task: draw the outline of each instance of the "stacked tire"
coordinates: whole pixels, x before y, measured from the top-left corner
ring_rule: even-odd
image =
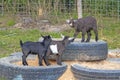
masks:
[[[16,57],[13,53],[12,56],[7,57],[3,58],[0,59],[0,78],[4,78],[1,80],[5,80],[3,79],[8,80],[58,80],[60,76],[64,73],[67,68],[67,65],[63,63],[62,64],[61,66],[57,65],[45,66],[37,66],[39,67],[35,66],[37,67],[27,66],[20,66],[13,64],[13,62],[20,61],[21,59],[20,55],[18,58],[18,56]]]
[[[104,41],[97,41],[99,42],[92,41],[87,43],[85,42],[82,43],[78,41],[74,41],[76,42],[73,42],[67,46],[62,56],[62,60],[74,60],[87,61],[102,60],[106,59],[108,54],[108,47],[106,42]],[[53,55],[49,58],[51,59],[55,59],[55,56]]]
[[[71,69],[73,73],[76,80],[120,80],[120,70],[105,70],[91,69],[80,66],[80,64],[75,64],[71,66]]]

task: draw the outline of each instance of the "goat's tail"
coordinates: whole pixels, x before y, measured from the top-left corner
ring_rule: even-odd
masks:
[[[20,45],[22,48],[23,44],[22,40],[20,40],[20,41]]]

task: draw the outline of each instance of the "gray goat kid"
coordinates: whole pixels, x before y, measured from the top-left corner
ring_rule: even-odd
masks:
[[[61,61],[62,63],[61,57],[67,45],[74,41],[74,38],[70,39],[69,36],[66,36],[62,39],[64,40],[58,40],[60,41],[54,40],[52,40],[50,44],[51,45],[57,45],[57,47],[58,53],[53,53],[50,48],[50,45],[45,56],[45,60],[47,64],[45,65],[50,65],[49,60],[48,62],[48,58],[51,54],[56,55],[56,61],[58,65],[62,65]]]
[[[95,18],[91,16],[87,16],[89,17],[81,18],[80,18],[76,20],[70,19],[72,20],[67,20],[67,22],[70,26],[71,27],[75,29],[74,37],[76,38],[79,32],[82,32],[82,38],[81,42],[84,42],[85,40],[85,35],[87,32],[87,38],[86,42],[89,42],[91,37],[91,30],[93,30],[95,34],[95,40],[98,41],[98,33],[97,26],[97,22]]]
[[[46,52],[48,48],[50,43],[52,40],[50,36],[49,35],[47,36],[41,36],[43,37],[43,41],[39,42],[34,42],[28,41],[23,43],[20,39],[20,45],[23,53],[22,60],[22,64],[24,65],[28,65],[27,61],[26,60],[26,59],[29,54],[33,54],[38,55],[39,63],[40,66],[44,65],[42,63],[42,59],[44,59],[45,64],[46,62],[44,58]]]

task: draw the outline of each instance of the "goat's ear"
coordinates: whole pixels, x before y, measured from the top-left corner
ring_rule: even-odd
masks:
[[[45,36],[41,35],[42,38],[45,38]]]
[[[39,41],[43,41],[43,37],[41,37],[37,40]]]
[[[69,36],[65,36],[62,42],[64,43],[62,44],[67,44],[65,43],[70,40],[68,40],[69,38]]]
[[[67,19],[66,22],[68,25],[70,23],[71,19]]]
[[[51,38],[50,34],[49,36],[48,34],[48,38]]]
[[[73,20],[75,22],[78,20]]]
[[[63,40],[65,36],[61,34],[61,38],[62,36]]]

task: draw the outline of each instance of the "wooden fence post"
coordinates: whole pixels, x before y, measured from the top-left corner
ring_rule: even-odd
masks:
[[[82,0],[77,0],[77,8],[78,14],[78,18],[82,18]]]

